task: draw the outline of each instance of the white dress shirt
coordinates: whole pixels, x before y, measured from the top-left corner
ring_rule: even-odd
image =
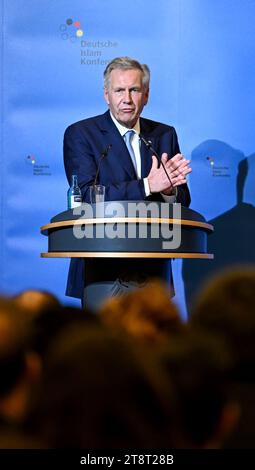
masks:
[[[138,119],[135,125],[132,129],[134,133],[131,143],[132,146],[134,151],[136,161],[137,175],[138,179],[141,179],[141,156],[140,147],[141,143],[139,135],[140,135],[140,120]],[[118,130],[123,138],[127,131],[132,130],[128,128],[119,123],[112,114],[111,112],[110,114],[112,119]],[[149,186],[148,179],[147,178],[143,178],[145,193],[147,197],[151,194]]]
[[[138,119],[135,125],[132,129],[134,133],[131,143],[134,151],[136,161],[137,175],[138,179],[141,179],[141,154],[140,150],[141,142],[139,135],[140,135],[140,120]],[[118,122],[110,111],[111,117],[118,130],[123,138],[127,131],[131,130]],[[151,195],[148,178],[143,178],[145,193],[146,197]],[[175,202],[176,198],[174,195],[166,195],[162,193],[161,194],[165,202],[171,203]]]

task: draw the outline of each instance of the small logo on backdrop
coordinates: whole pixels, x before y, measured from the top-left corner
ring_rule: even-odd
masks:
[[[210,166],[214,166],[214,162],[215,164],[214,159],[214,158],[210,156],[208,156],[207,155],[206,160],[209,162]]]
[[[208,156],[207,155],[206,160],[210,166],[212,171],[212,176],[215,177],[230,177],[230,170],[228,166],[222,165],[217,165],[214,157],[210,156]]]
[[[113,51],[120,45],[117,41],[109,39],[94,39],[96,38],[88,39],[89,38],[84,39],[85,32],[83,28],[80,20],[75,20],[70,17],[60,24],[59,29],[62,40],[73,43],[80,43],[81,50],[80,53],[80,64],[88,66],[101,66],[106,67],[108,63],[112,60],[112,57],[118,55]],[[87,37],[87,31],[86,34]]]
[[[36,162],[35,156],[33,155],[28,155],[25,160],[27,164],[32,165],[34,165]]]
[[[74,43],[84,35],[84,30],[82,29],[81,22],[78,20],[74,20],[71,18],[67,18],[64,23],[59,26],[60,33],[63,40],[68,40],[73,43]]]
[[[33,169],[33,173],[31,173],[35,176],[51,176],[50,166],[46,164],[41,164],[37,163],[37,159],[34,155],[30,154],[32,155],[28,155],[25,159],[26,164],[32,167]]]

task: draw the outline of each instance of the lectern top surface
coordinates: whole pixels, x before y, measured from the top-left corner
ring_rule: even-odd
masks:
[[[181,207],[181,217],[176,216],[176,206],[180,206],[179,204],[170,204],[162,202],[150,201],[108,201],[108,202],[90,205],[88,204],[83,204],[78,208],[64,211],[52,217],[51,222],[57,222],[69,220],[76,220],[82,217],[83,219],[97,217],[109,218],[118,217],[130,217],[173,218],[178,218],[200,222],[206,222],[205,218],[197,212],[189,208],[182,206]]]

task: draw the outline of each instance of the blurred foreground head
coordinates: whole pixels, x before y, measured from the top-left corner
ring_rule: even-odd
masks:
[[[149,283],[144,287],[118,297],[114,297],[104,303],[99,313],[103,322],[113,329],[122,331],[134,338],[148,344],[165,342],[173,333],[180,332],[185,328],[177,309],[171,300],[169,292],[165,285],[159,281],[154,281]]]
[[[139,352],[125,339],[118,337],[100,324],[91,326],[74,325],[60,334],[47,357],[41,390],[35,408],[30,420],[30,432],[39,433],[39,437],[50,447],[123,449],[124,448],[149,448],[166,447],[169,442],[168,430],[169,422],[169,404],[173,405],[169,383],[164,374],[151,356],[147,353],[145,357]]]
[[[221,448],[236,424],[239,414],[238,404],[232,398],[229,376],[232,366],[232,357],[224,342],[215,337],[206,331],[196,331],[188,328],[184,334],[174,337],[162,353],[161,360],[175,391],[178,401],[175,425],[173,429],[173,447],[182,448]]]
[[[92,314],[86,309],[81,309],[69,307],[63,307],[57,298],[52,294],[46,291],[34,290],[26,290],[15,296],[13,300],[15,301],[17,308],[22,308],[23,312],[26,312],[28,320],[30,321],[32,329],[32,333],[30,345],[32,350],[38,353],[43,358],[48,348],[60,330],[66,326],[76,322],[95,322],[98,320],[96,316]]]
[[[18,305],[19,306],[28,312],[36,316],[46,311],[53,310],[59,308],[61,305],[57,298],[49,292],[41,290],[31,289],[27,289],[16,295],[14,298]]]
[[[2,298],[0,300],[0,413],[1,417],[7,421],[19,421],[25,414],[32,386],[38,379],[40,368],[38,357],[30,351],[31,327],[27,314],[23,310],[18,308],[16,303],[12,299]]]
[[[192,314],[190,318],[190,324],[195,327],[209,330],[216,335],[223,338],[231,349],[235,363],[235,373],[239,378],[243,378],[247,380],[255,378],[255,302],[254,298],[255,290],[255,268],[239,267],[230,271],[224,272],[213,279],[207,284],[195,303]]]

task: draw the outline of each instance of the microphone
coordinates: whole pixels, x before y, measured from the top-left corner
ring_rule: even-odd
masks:
[[[99,159],[99,160],[95,177],[93,184],[94,187],[97,183],[99,171],[102,160],[107,156],[109,151],[112,147],[112,144],[108,144],[106,148],[103,150]]]
[[[159,155],[154,148],[153,149],[152,143],[150,140],[146,140],[140,133],[140,138],[149,150],[153,151],[152,152],[156,157],[158,161],[160,167],[161,164],[162,166],[164,171],[169,181],[170,185],[174,190],[175,194],[175,197],[177,197],[177,188],[174,188],[172,182],[168,173],[163,162],[162,161]]]

